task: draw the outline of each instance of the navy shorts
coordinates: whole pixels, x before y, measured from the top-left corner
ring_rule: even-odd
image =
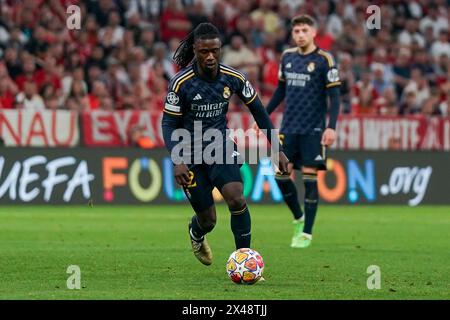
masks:
[[[302,166],[317,168],[319,170],[326,170],[326,146],[322,145],[321,142],[322,136],[320,135],[285,134],[280,134],[279,137],[283,147],[284,152],[291,163],[294,163],[294,169],[300,170]]]
[[[184,191],[192,206],[195,212],[200,212],[205,210],[212,206],[214,203],[212,192],[215,186],[220,192],[225,184],[232,182],[242,182],[240,171],[240,164],[213,164],[209,165],[205,164],[197,164],[189,168],[190,172],[191,181],[189,185],[183,187]]]

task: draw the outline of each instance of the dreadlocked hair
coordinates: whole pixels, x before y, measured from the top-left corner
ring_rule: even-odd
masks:
[[[173,56],[173,59],[180,68],[184,68],[189,65],[192,60],[194,59],[195,55],[193,48],[195,42],[200,39],[210,39],[221,38],[218,30],[213,24],[209,23],[200,23],[197,27],[186,36],[180,43]]]

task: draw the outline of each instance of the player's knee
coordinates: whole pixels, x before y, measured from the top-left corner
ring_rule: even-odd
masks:
[[[313,201],[317,201],[319,194],[318,196],[318,191],[317,180],[313,179],[306,179],[304,180],[305,190],[305,199],[307,199]]]
[[[292,183],[292,181],[289,176],[284,175],[280,175],[276,174],[275,176],[275,180],[279,188],[282,190],[291,183]]]
[[[225,186],[222,190],[222,194],[230,210],[233,211],[240,210],[244,208],[246,204],[245,199],[243,195],[243,187],[242,183],[232,183],[234,184],[229,184]]]
[[[243,194],[236,194],[238,195],[234,195],[227,200],[227,202],[229,209],[233,211],[242,209],[243,208],[246,206],[245,198],[244,198]]]
[[[216,224],[216,214],[214,206],[213,206],[197,214],[198,221],[199,225],[204,232],[207,233],[212,231]]]
[[[293,195],[297,196],[297,190],[295,185],[293,181],[288,177],[287,179],[282,179],[276,178],[276,182],[284,198],[289,197]]]

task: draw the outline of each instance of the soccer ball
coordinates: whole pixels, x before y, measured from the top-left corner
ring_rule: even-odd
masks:
[[[241,284],[253,284],[260,280],[262,276],[264,268],[264,263],[261,255],[256,251],[252,249],[248,248],[242,248],[233,252],[230,256],[227,262],[226,267],[227,273],[229,277],[234,283]]]

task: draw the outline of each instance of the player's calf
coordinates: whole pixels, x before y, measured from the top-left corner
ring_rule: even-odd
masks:
[[[294,183],[288,175],[277,174],[276,173],[275,177],[276,182],[282,194],[284,200],[293,215],[295,220],[299,220],[303,217],[303,213],[300,205],[298,200],[298,196],[297,189]]]
[[[250,248],[251,238],[251,220],[249,211],[247,206],[244,202],[244,207],[239,210],[230,210],[231,216],[231,227],[235,240],[236,249],[243,248]]]
[[[317,211],[319,196],[318,192],[317,179],[317,172],[303,172],[303,180],[305,188],[305,196],[304,205],[306,218],[305,220],[305,224],[303,232],[310,235],[312,234],[312,230]]]
[[[198,242],[199,242],[203,241],[204,237],[207,233],[211,232],[215,226],[216,222],[215,218],[208,219],[201,222],[200,221],[197,215],[194,215],[191,220],[190,227],[190,235],[192,239]]]
[[[222,187],[222,193],[230,211],[231,215],[231,227],[235,240],[236,249],[243,248],[250,248],[251,238],[251,220],[249,211],[243,195],[243,184],[240,182],[231,182]]]

